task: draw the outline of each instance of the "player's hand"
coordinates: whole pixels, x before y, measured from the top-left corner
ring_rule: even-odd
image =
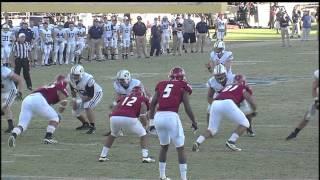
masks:
[[[257,112],[254,112],[249,115],[252,117],[253,117],[257,116]]]
[[[210,63],[206,63],[205,66],[208,70],[210,73],[212,71],[212,67],[211,67]]]
[[[23,97],[22,98],[22,94],[19,90],[16,95],[17,100],[22,101]]]
[[[193,131],[193,133],[197,133],[196,132],[198,128],[197,123],[195,122],[193,122],[191,126],[191,127]]]
[[[60,113],[58,113],[59,122],[62,121],[62,117]]]

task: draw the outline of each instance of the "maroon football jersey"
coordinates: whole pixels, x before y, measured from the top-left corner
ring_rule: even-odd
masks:
[[[217,100],[221,100],[230,99],[234,101],[235,103],[235,104],[239,105],[244,99],[243,93],[246,89],[251,95],[252,93],[252,91],[249,86],[247,86],[240,84],[232,84],[223,88],[220,93],[219,93],[215,99]]]
[[[59,81],[57,82],[52,84],[48,86],[44,86],[39,88],[32,93],[34,93],[38,92],[42,94],[42,95],[50,105],[58,103],[60,101],[58,96],[57,91],[59,90],[68,97],[68,92],[66,88],[67,84],[67,83],[63,81]]]
[[[178,112],[180,104],[181,104],[183,96],[184,91],[188,92],[190,95],[192,92],[192,88],[186,81],[178,80],[167,80],[163,81],[160,81],[157,85],[155,89],[156,92],[158,92],[158,102],[159,106],[158,107],[158,111],[167,111]]]
[[[121,97],[120,101],[118,102],[117,107],[111,114],[111,116],[123,116],[135,118],[138,118],[140,114],[141,104],[144,101],[147,107],[147,110],[149,110],[149,101],[146,97],[142,96],[128,95],[130,96],[127,96]]]

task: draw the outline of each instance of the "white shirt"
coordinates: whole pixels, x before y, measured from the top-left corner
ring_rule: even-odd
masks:
[[[107,21],[104,25],[104,37],[112,37],[112,31],[111,27],[112,23],[111,21]]]
[[[44,33],[44,39],[41,40],[44,41],[43,43],[53,42],[52,35],[52,31],[50,29],[44,30],[46,29],[42,29],[40,30],[43,35]]]
[[[67,36],[67,43],[71,43],[76,42],[76,36],[78,32],[78,29],[74,27],[73,29],[67,28],[65,32],[66,32]]]
[[[209,79],[207,83],[208,87],[212,88],[213,90],[214,88],[215,93],[213,97],[213,98],[216,97],[223,88],[228,85],[232,84],[234,80],[235,74],[227,74],[227,81],[225,85],[225,86],[224,86],[215,79],[214,76]]]
[[[170,24],[167,20],[166,22],[162,22],[161,25],[161,29],[163,34],[169,34],[170,33],[169,30]]]
[[[54,31],[56,35],[55,40],[59,43],[64,42],[65,41],[64,36],[66,32],[65,33],[65,29],[61,28],[63,29],[59,29],[57,28],[55,29],[54,30]]]
[[[120,26],[117,24],[113,25],[113,23],[111,27],[112,31],[112,36],[116,41],[118,37],[118,33],[120,30]]]
[[[225,31],[225,27],[226,23],[227,23],[225,19],[222,19],[222,21],[219,17],[216,21],[218,29],[218,32],[220,30],[221,31]]]
[[[131,24],[125,25],[127,24],[122,24],[121,28],[122,36],[123,39],[130,39],[131,35],[131,32],[132,28]]]
[[[132,90],[135,86],[140,86],[144,93],[144,88],[140,80],[136,79],[131,79],[131,80],[127,89],[126,89],[122,86],[121,85],[116,79],[113,84],[114,89],[117,94],[125,95],[129,95]]]
[[[12,89],[15,90],[16,90],[16,87],[13,80],[10,78],[13,74],[14,73],[11,69],[7,68],[9,67],[1,66],[1,84],[4,85],[4,88],[1,88],[1,93],[7,93],[11,91]]]
[[[12,39],[13,33],[10,31],[6,31],[8,32],[1,31],[1,43],[3,46],[7,46],[11,45],[11,41],[10,40]]]
[[[101,92],[102,90],[101,86],[95,82],[95,81],[92,75],[85,72],[86,73],[83,73],[82,77],[78,83],[75,82],[73,78],[71,78],[71,74],[68,74],[68,78],[71,86],[75,89],[76,92],[82,95],[83,95],[87,94],[86,90],[86,86],[92,87],[93,85],[94,87],[94,93]]]

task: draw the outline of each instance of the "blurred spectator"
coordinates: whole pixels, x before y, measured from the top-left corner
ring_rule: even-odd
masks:
[[[31,63],[34,67],[36,65],[39,60],[38,60],[40,49],[40,37],[38,24],[35,24],[34,21],[31,20],[29,23],[30,23],[30,28],[33,33],[33,43],[31,45],[32,50],[31,51]]]
[[[161,44],[161,27],[158,23],[158,18],[154,18],[154,24],[151,28],[151,35],[150,39],[151,43],[150,43],[151,45],[150,56],[154,56],[153,55],[156,48],[156,56],[159,56],[161,47],[160,42]]]
[[[208,24],[205,21],[205,17],[203,16],[201,16],[201,21],[197,23],[196,27],[197,35],[197,43],[196,52],[199,52],[199,45],[201,48],[201,53],[203,53],[204,46],[206,43],[206,38],[209,38],[210,36]]]
[[[227,22],[225,18],[224,20],[224,16],[221,12],[220,14],[219,12],[218,17],[216,21],[216,34],[217,40],[222,41],[224,40],[224,37],[227,33]]]
[[[319,7],[317,7],[315,16],[317,24],[317,35],[319,41],[319,18],[318,20],[319,16]]]
[[[276,10],[277,8],[275,4],[272,6],[271,5],[270,12],[270,19],[269,23],[270,29],[274,29],[275,27],[274,26],[276,18]]]
[[[183,37],[183,25],[181,21],[183,20],[181,19],[178,17],[177,16],[176,22],[177,38],[176,47],[178,47],[174,49],[174,56],[176,53],[177,48],[178,50],[179,56],[183,55],[182,54]]]
[[[186,19],[184,19],[183,25],[184,33],[183,35],[184,39],[183,41],[185,49],[185,53],[188,53],[189,42],[190,40],[191,53],[193,53],[194,45],[196,43],[195,30],[195,23],[191,18],[191,14],[188,14],[188,18]]]
[[[88,39],[91,44],[91,52],[90,59],[88,60],[93,60],[95,55],[99,60],[102,59],[102,50],[101,48],[103,29],[100,25],[99,27],[99,21],[97,20],[94,21],[94,26],[92,26],[89,30],[88,35]]]
[[[142,48],[143,53],[145,57],[146,58],[150,58],[147,56],[146,49],[146,34],[147,28],[146,26],[142,21],[141,15],[137,17],[138,22],[135,23],[132,29],[136,39],[136,47],[138,58],[141,58],[141,54],[140,49]]]
[[[309,11],[306,11],[301,19],[303,24],[302,27],[302,40],[305,41],[309,40],[309,37],[311,29],[311,19],[312,19],[310,15],[309,16]]]
[[[285,39],[287,40],[287,44],[290,48],[291,47],[289,37],[289,23],[291,20],[287,13],[286,12],[282,12],[284,13],[281,13],[279,21],[281,30],[282,43],[282,47],[285,47]]]
[[[298,9],[297,11],[297,7],[294,7],[292,14],[292,31],[291,38],[294,38],[294,34],[295,35],[299,36],[297,37],[300,38],[300,23],[301,17],[300,13],[301,13]]]
[[[18,34],[23,33],[26,35],[25,41],[29,43],[29,44],[33,44],[32,43],[34,36],[33,32],[29,27],[28,29],[28,24],[25,22],[22,23],[22,28],[20,29],[19,30],[17,34],[18,37]],[[17,36],[16,38],[18,38]]]

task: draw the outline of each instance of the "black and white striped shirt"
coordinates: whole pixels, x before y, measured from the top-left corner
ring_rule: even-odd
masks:
[[[15,57],[18,58],[23,59],[28,58],[30,50],[30,43],[26,42],[22,43],[19,42],[15,42],[14,45],[13,49],[15,53]]]

